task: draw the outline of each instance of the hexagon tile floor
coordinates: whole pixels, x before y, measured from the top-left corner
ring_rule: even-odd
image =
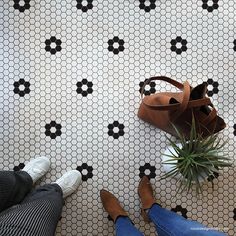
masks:
[[[235,26],[236,8],[234,0],[175,0],[132,0],[128,1],[66,0],[37,1],[31,0],[1,0],[0,6],[0,168],[5,170],[10,169],[17,171],[22,168],[27,161],[34,156],[45,155],[51,159],[52,168],[40,184],[53,182],[67,170],[76,169],[83,173],[83,183],[77,192],[67,199],[57,230],[57,235],[82,235],[86,236],[101,235],[113,235],[113,224],[103,210],[99,196],[99,191],[103,186],[117,195],[139,229],[149,236],[156,235],[153,225],[145,224],[140,215],[140,204],[137,192],[138,180],[145,174],[150,176],[155,187],[157,197],[165,207],[181,214],[187,218],[197,220],[211,227],[221,227],[231,236],[236,235],[236,189],[234,169],[226,170],[215,180],[215,189],[210,188],[210,183],[204,185],[205,190],[203,196],[198,199],[190,194],[176,195],[175,180],[159,181],[161,171],[160,156],[167,144],[165,133],[138,119],[136,114],[140,103],[140,89],[145,79],[155,75],[165,75],[181,81],[188,79],[194,86],[204,81],[208,82],[208,94],[227,123],[227,127],[221,135],[228,140],[227,147],[232,158],[236,149],[235,139],[236,131],[235,117],[236,111],[235,94],[236,30]],[[162,83],[152,83],[145,91],[145,95],[172,88]]]

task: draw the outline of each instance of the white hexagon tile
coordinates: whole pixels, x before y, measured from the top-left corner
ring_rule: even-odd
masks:
[[[236,236],[236,186],[234,169],[226,170],[214,180],[216,188],[212,189],[210,183],[206,184],[203,196],[199,199],[189,194],[176,194],[175,180],[159,180],[162,169],[160,162],[160,156],[167,144],[165,133],[138,119],[137,112],[140,102],[140,90],[145,79],[155,75],[165,75],[183,82],[187,79],[193,86],[204,81],[208,83],[208,94],[227,124],[227,128],[222,132],[222,137],[228,139],[227,148],[232,159],[235,153],[236,117],[235,94],[236,30],[235,26],[236,8],[234,0],[175,0],[133,0],[129,1],[65,0],[38,1],[32,0],[1,0],[0,5],[0,159],[0,169],[19,171],[32,156],[47,155],[52,163],[52,168],[40,184],[53,182],[67,170],[76,169],[82,172],[83,182],[78,191],[67,199],[57,230],[57,235],[113,235],[113,224],[103,210],[98,192],[104,187],[113,192],[120,200],[139,229],[149,236],[156,235],[153,225],[145,224],[140,215],[140,204],[137,192],[137,187],[140,177],[146,174],[150,177],[155,189],[156,196],[164,207],[177,212],[187,218],[197,220],[211,227],[225,227],[229,236]],[[145,91],[145,95],[170,89],[165,83],[153,82]]]

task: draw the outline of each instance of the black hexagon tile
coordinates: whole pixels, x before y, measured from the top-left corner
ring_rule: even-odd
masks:
[[[233,127],[234,130],[233,131],[234,136],[236,136],[236,124],[234,124]]]
[[[149,164],[150,163],[145,163],[144,166],[140,166],[139,171],[139,177],[142,178],[143,176],[147,176],[149,179],[157,177],[156,176],[156,167]]]
[[[156,89],[155,86],[156,88],[156,83],[153,81],[152,81],[143,88],[144,84],[145,81],[146,83],[147,79],[146,78],[144,82],[141,82],[139,84],[140,89],[139,87],[139,92],[141,93],[143,89],[143,94],[146,95],[148,95],[156,93]]]
[[[113,222],[113,220],[109,214],[107,217],[108,220]]]
[[[175,212],[179,212],[183,217],[187,219],[187,209],[182,207],[181,205],[177,205],[176,207],[171,209],[171,211]]]
[[[14,0],[14,5],[13,5],[16,10],[17,8],[20,12],[24,12],[26,9],[30,9],[30,0]]]
[[[77,3],[76,7],[81,10],[83,11],[81,12],[87,12],[88,10],[93,8],[93,0],[76,0],[77,2]]]
[[[214,12],[212,11],[219,8],[218,2],[220,1],[218,0],[202,0],[203,4],[202,3],[202,8],[207,10],[209,12]]]
[[[150,12],[151,10],[156,8],[156,0],[139,0],[140,4],[139,3],[139,8],[145,10],[145,12]]]
[[[19,171],[22,170],[25,166],[25,164],[23,163],[19,163],[19,165],[14,166],[13,170],[15,171]]]
[[[172,39],[171,42],[171,50],[177,53],[177,54],[181,54],[183,52],[187,51],[187,41],[186,39],[182,39],[182,37],[181,36],[177,36],[176,39]]]
[[[46,44],[45,49],[46,51],[51,53],[52,54],[57,54],[55,53],[61,51],[62,47],[61,46],[62,42],[61,40],[56,38],[55,36],[51,36],[51,38],[50,39],[46,39],[45,42],[45,46]]]
[[[236,38],[233,42],[234,46],[233,48],[235,52],[236,50]]]
[[[108,135],[113,137],[114,139],[118,139],[119,137],[124,135],[124,125],[119,123],[118,121],[114,121],[113,123],[108,125]]]
[[[218,85],[219,87],[219,83],[216,81],[211,80],[213,79],[208,79],[207,82],[208,86],[207,87],[207,94],[209,97],[213,96],[213,95],[218,93],[219,92]]]
[[[118,54],[120,52],[124,51],[124,40],[119,38],[120,37],[114,36],[113,39],[109,39],[108,42],[108,50],[114,53],[114,54]]]
[[[61,129],[62,128],[61,124],[56,123],[56,121],[51,121],[51,122],[46,124],[45,127],[45,135],[50,137],[51,139],[55,139],[56,137],[61,135],[62,134]]]
[[[93,167],[88,165],[87,163],[83,163],[81,166],[77,166],[77,168],[76,169],[81,172],[82,176],[82,180],[85,181],[89,180],[88,179],[93,177]]]
[[[87,80],[88,79],[82,79],[82,81],[77,82],[76,87],[77,85],[77,90],[76,88],[77,93],[82,95],[84,97],[88,96],[87,95],[92,93],[93,91],[93,84],[92,82]]]
[[[25,95],[30,93],[30,82],[26,81],[23,79],[19,79],[19,81],[14,82],[14,93],[19,95],[20,97],[24,97]]]

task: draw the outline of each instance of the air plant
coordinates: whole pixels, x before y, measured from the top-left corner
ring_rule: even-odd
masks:
[[[186,139],[185,135],[180,133],[180,131],[174,126],[179,139],[179,143],[177,144],[169,138],[167,136],[170,146],[168,150],[168,154],[164,154],[168,160],[164,161],[162,164],[171,165],[171,169],[162,176],[162,179],[165,179],[169,177],[173,177],[178,179],[179,185],[178,191],[184,192],[186,189],[189,193],[191,189],[195,189],[197,194],[202,193],[202,182],[207,179],[207,177],[213,176],[217,173],[224,167],[228,167],[232,166],[231,161],[226,152],[224,148],[226,143],[221,140],[217,134],[212,134],[207,137],[203,137],[197,130],[195,120],[193,115],[191,127],[190,137]]]

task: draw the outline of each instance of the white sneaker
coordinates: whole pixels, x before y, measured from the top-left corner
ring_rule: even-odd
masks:
[[[76,170],[71,170],[67,172],[60,178],[54,183],[58,184],[61,188],[63,193],[63,197],[65,198],[70,195],[75,191],[76,191],[80,184],[81,184],[82,180],[82,176],[80,172]]]
[[[27,164],[25,166],[22,170],[28,173],[31,177],[34,183],[43,176],[47,173],[50,167],[50,162],[48,158],[43,156],[39,157],[38,157],[32,160]]]

